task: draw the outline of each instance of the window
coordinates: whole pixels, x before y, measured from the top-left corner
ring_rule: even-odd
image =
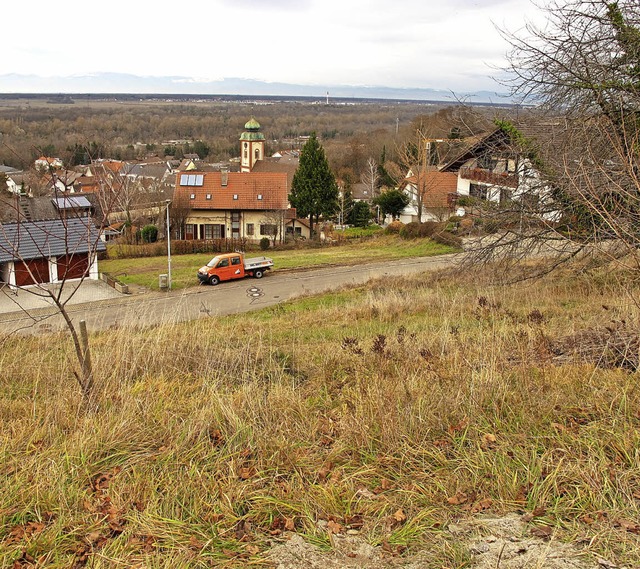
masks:
[[[190,199],[193,200],[195,199],[195,194],[191,193],[193,194],[190,194]]]
[[[469,196],[473,197],[486,200],[487,198],[487,191],[488,187],[483,185],[475,184],[470,184],[470,189]]]
[[[275,224],[261,224],[260,227],[260,235],[262,236],[266,236],[277,235],[277,228]]]
[[[194,224],[190,224],[188,222],[185,226],[185,230],[186,238],[187,240],[191,240],[194,239]]]
[[[238,200],[238,194],[234,194],[233,197],[234,200]]]
[[[260,158],[260,153],[259,148],[256,148],[255,151],[254,156],[255,154],[255,160],[259,160]]]
[[[224,225],[221,225],[217,224],[212,226],[212,233],[213,239],[219,239],[224,238]]]
[[[258,200],[262,200],[263,199],[263,195],[262,194],[258,194],[257,197]]]
[[[211,194],[206,194],[206,198],[207,200],[211,200],[212,198]]]
[[[205,230],[204,237],[205,239],[209,240],[213,239],[213,225],[209,224],[205,224],[204,229]]]
[[[254,235],[254,224],[252,223],[247,223],[246,226],[246,234],[252,236]]]
[[[229,267],[229,259],[227,258],[220,260],[217,266],[217,268]]]
[[[231,260],[231,265],[233,266],[240,265],[241,263],[241,261],[240,257],[233,257]]]

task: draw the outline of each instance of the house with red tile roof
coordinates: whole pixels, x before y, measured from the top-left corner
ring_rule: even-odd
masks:
[[[277,234],[284,237],[284,228],[291,214],[288,204],[287,173],[251,172],[246,173],[222,171],[216,172],[201,172],[178,173],[172,208],[188,209],[182,236],[185,239],[214,239],[223,238],[257,240],[274,234],[273,224],[279,225]]]
[[[457,195],[458,177],[456,173],[433,170],[428,170],[421,173],[420,180],[410,171],[400,186],[400,190],[404,191],[409,196],[410,201],[401,214],[399,219],[404,223],[416,221],[440,221],[446,219],[454,213]],[[417,205],[419,184],[422,195],[422,219],[418,220]]]
[[[226,168],[219,171],[192,170],[177,173],[173,202],[170,208],[176,212],[175,218],[184,218],[183,227],[175,228],[177,238],[203,240],[226,238],[258,241],[266,236],[275,241],[283,241],[287,233],[308,238],[308,227],[296,220],[295,209],[290,208],[288,199],[294,168],[265,168],[264,137],[259,131],[261,125],[253,118],[245,124],[245,131],[240,138],[241,162],[240,172],[231,172]]]

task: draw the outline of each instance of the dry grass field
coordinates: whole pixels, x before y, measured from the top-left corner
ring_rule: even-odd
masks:
[[[497,287],[482,276],[439,275],[372,282],[368,286],[300,300],[255,313],[124,333],[116,329],[90,337],[98,391],[96,409],[82,411],[73,373],[71,347],[65,335],[0,339],[0,565],[4,567],[152,567],[163,568],[273,566],[273,545],[299,539],[330,553],[340,536],[352,536],[379,548],[382,566],[399,566],[421,551],[428,553],[420,567],[469,567],[478,559],[450,528],[486,516],[518,516],[523,534],[547,543],[571,542],[590,566],[640,566],[640,392],[636,370],[638,361],[637,306],[629,299],[634,286],[604,272],[558,276],[534,283]]]

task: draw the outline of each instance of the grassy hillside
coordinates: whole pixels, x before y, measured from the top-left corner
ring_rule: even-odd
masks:
[[[65,336],[3,339],[0,351],[0,565],[19,567],[239,567],[262,564],[270,543],[294,531],[310,542],[330,549],[333,534],[355,532],[393,557],[428,548],[433,567],[464,567],[470,555],[444,528],[451,522],[484,513],[526,513],[530,532],[579,542],[584,549],[617,563],[639,565],[640,445],[640,392],[636,376],[637,346],[629,323],[637,320],[637,310],[608,275],[555,278],[534,284],[497,288],[476,277],[435,277],[428,283],[423,275],[414,279],[388,279],[365,287],[285,304],[256,313],[131,332],[114,330],[91,336],[100,400],[97,411],[82,414],[71,366],[71,348]],[[628,351],[616,349],[626,340]]]

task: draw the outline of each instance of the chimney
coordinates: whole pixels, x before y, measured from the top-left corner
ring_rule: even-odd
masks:
[[[229,171],[228,167],[224,166],[225,167],[222,167],[220,171],[221,173],[221,185],[225,188],[228,184],[228,179]]]

